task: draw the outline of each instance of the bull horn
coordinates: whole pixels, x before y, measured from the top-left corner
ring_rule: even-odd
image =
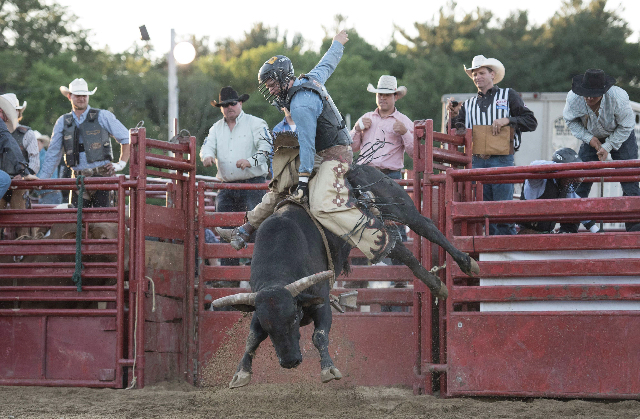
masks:
[[[241,304],[246,305],[255,306],[256,293],[239,293],[219,298],[215,300],[211,303],[213,307],[217,307],[218,308],[233,305]]]
[[[334,271],[324,271],[300,279],[284,287],[290,292],[293,297],[295,297],[307,288],[323,281],[331,279],[334,275]]]

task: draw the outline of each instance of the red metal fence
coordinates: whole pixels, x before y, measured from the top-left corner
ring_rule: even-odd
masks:
[[[443,251],[411,233],[407,245],[426,268],[448,264],[440,274],[450,290],[448,301],[436,305],[427,288],[404,266],[354,266],[350,277],[339,277],[332,294],[359,289],[358,309],[335,313],[329,350],[347,385],[408,385],[417,393],[431,393],[438,387],[445,396],[473,395],[635,398],[640,392],[638,345],[640,290],[640,236],[636,233],[488,236],[482,234],[490,222],[509,222],[530,220],[640,222],[640,197],[481,202],[481,183],[520,182],[527,178],[576,177],[613,182],[639,180],[640,161],[601,162],[471,170],[470,138],[434,133],[432,121],[416,121],[414,168],[406,185],[422,214],[432,219],[457,247],[479,259],[480,278],[467,278]],[[80,293],[72,283],[76,240],[67,238],[0,241],[0,385],[57,385],[119,388],[178,378],[202,385],[225,384],[231,379],[244,349],[250,318],[238,312],[209,311],[211,300],[242,290],[249,278],[250,266],[218,266],[219,258],[251,258],[253,244],[238,253],[227,244],[205,243],[205,228],[241,225],[244,213],[216,213],[204,196],[222,188],[267,188],[263,185],[195,183],[195,137],[185,138],[174,144],[147,139],[143,128],[131,130],[131,176],[85,180],[86,188],[116,191],[118,207],[83,210],[83,287]],[[301,339],[304,361],[296,370],[280,369],[269,341],[262,344],[254,363],[253,382],[319,382],[318,356],[311,342],[312,327],[305,327]],[[0,211],[0,228],[45,227],[63,224],[76,226],[76,210],[41,208]],[[74,179],[17,182],[19,188],[76,189]],[[117,234],[108,238],[92,238],[92,230],[98,222],[115,226]],[[407,288],[372,287],[389,281],[409,283]],[[386,312],[388,306],[399,307],[401,311]],[[356,249],[350,258],[363,258]]]
[[[617,162],[599,162],[457,171],[447,171],[446,212],[448,238],[459,248],[479,257],[480,280],[466,278],[458,268],[449,264],[447,282],[450,292],[447,302],[447,321],[441,337],[446,343],[446,361],[438,370],[446,372],[446,395],[550,396],[561,397],[636,398],[640,391],[638,345],[640,341],[640,281],[640,235],[633,233],[534,234],[511,236],[485,236],[474,233],[490,222],[508,222],[546,220],[573,222],[591,220],[640,222],[640,197],[484,202],[477,201],[463,202],[454,195],[460,182],[521,182],[528,177],[556,178],[560,177],[604,179],[608,181],[639,180],[640,160]]]

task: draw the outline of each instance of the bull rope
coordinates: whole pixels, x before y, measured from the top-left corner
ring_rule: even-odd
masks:
[[[84,176],[81,175],[76,178],[76,184],[78,188],[78,196],[77,219],[76,242],[75,265],[75,270],[72,279],[77,288],[78,293],[82,291],[82,282],[81,275],[82,271],[81,248],[82,232],[83,234],[82,223],[83,197],[85,188],[84,183]]]
[[[134,388],[137,384],[136,370],[137,350],[137,333],[138,313],[139,311],[136,307],[135,313],[134,326],[133,341],[134,347],[133,354],[132,379],[130,385],[124,390],[130,390]],[[150,277],[146,276],[144,277],[150,281],[152,289],[152,312],[156,312],[156,302],[155,298],[156,294],[154,281]]]
[[[330,289],[333,289],[336,279],[333,260],[331,256],[330,250],[327,238],[321,225],[320,224],[311,213],[309,207],[306,205],[304,205],[297,201],[288,197],[280,204],[276,205],[276,210],[283,206],[283,204],[287,203],[291,203],[297,205],[301,207],[306,211],[310,218],[314,223],[321,235],[326,253],[327,257],[328,265],[328,270],[334,271],[334,274],[330,281]]]

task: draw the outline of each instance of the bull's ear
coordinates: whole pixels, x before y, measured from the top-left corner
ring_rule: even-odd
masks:
[[[324,297],[321,297],[305,293],[301,293],[296,297],[298,302],[302,307],[307,307],[315,305],[319,305],[325,303],[325,301]]]

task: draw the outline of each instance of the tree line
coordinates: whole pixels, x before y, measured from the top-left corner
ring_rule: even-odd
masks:
[[[640,101],[640,44],[630,38],[632,32],[620,11],[606,11],[607,0],[567,0],[547,22],[537,25],[530,22],[526,11],[514,11],[505,19],[496,19],[490,11],[479,8],[460,17],[454,1],[448,3],[430,21],[414,23],[417,35],[411,35],[407,29],[398,27],[385,48],[375,48],[351,29],[342,61],[326,85],[340,110],[356,118],[375,107],[374,95],[366,91],[367,83],[376,84],[380,74],[390,74],[408,88],[408,94],[396,104],[412,120],[432,118],[439,125],[442,94],[475,92],[474,84],[463,71],[463,64],[470,65],[473,57],[479,54],[499,59],[507,69],[502,85],[519,91],[564,92],[571,89],[571,77],[590,68],[601,68],[617,79],[619,86],[627,90],[632,100]],[[22,123],[49,135],[57,118],[70,110],[69,102],[60,95],[59,87],[80,76],[99,91],[89,101],[92,106],[111,110],[129,128],[143,120],[149,137],[167,140],[167,58],[153,58],[153,46],[137,40],[126,52],[116,53],[91,47],[89,33],[69,10],[55,3],[47,4],[42,0],[0,0],[0,93],[12,92],[29,103]],[[197,138],[199,148],[211,125],[222,116],[210,103],[224,86],[231,85],[240,93],[252,95],[243,108],[246,112],[263,118],[273,127],[283,116],[265,101],[257,91],[257,70],[272,55],[283,54],[290,57],[298,74],[311,70],[329,46],[335,30],[329,28],[319,50],[310,49],[306,40],[298,34],[288,37],[285,28],[271,27],[258,23],[238,41],[230,38],[210,42],[208,38],[192,39],[197,51],[197,58],[192,64],[178,67],[180,129],[186,129]],[[199,166],[198,174],[214,175],[216,170]],[[334,27],[344,23],[345,17],[337,15]]]

